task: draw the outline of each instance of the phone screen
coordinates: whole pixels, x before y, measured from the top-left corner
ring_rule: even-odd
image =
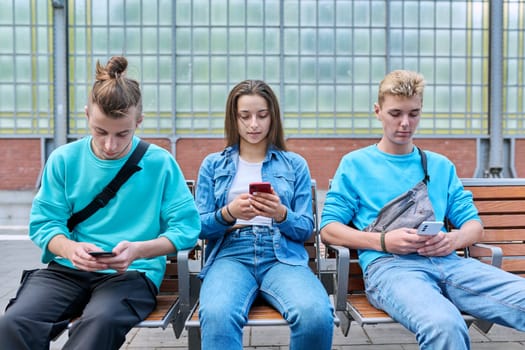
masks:
[[[112,257],[116,255],[113,252],[109,251],[92,251],[94,252],[89,252],[90,255],[94,257]]]
[[[271,184],[268,182],[259,182],[255,183],[250,183],[249,188],[249,193],[252,194],[256,192],[260,192],[271,193]]]

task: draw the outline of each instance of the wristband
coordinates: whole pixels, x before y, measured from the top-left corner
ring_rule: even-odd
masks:
[[[214,216],[215,220],[222,225],[226,226],[230,226],[234,223],[228,223],[222,216],[221,209],[219,209],[215,212]]]
[[[235,221],[237,219],[231,212],[229,208],[229,205],[226,205],[226,210],[229,216]]]
[[[386,232],[382,232],[380,236],[380,241],[382,252],[387,253],[388,253],[388,252],[386,248],[385,240]]]

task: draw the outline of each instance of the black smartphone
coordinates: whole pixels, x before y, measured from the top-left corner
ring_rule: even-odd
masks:
[[[113,252],[109,251],[93,251],[88,253],[94,257],[112,257],[116,255]]]
[[[249,184],[249,193],[252,194],[256,192],[259,192],[272,193],[271,188],[271,183],[269,182],[255,182]]]

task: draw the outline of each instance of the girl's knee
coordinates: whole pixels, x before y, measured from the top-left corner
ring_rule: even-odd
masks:
[[[236,311],[235,307],[231,305],[217,303],[212,304],[214,305],[201,305],[199,311],[199,317],[202,325],[209,325],[214,328],[228,328],[233,327],[238,328],[242,328],[246,322],[245,316],[240,311]]]

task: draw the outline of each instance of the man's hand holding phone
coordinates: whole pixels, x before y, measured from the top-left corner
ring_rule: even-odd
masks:
[[[114,257],[115,255],[116,254],[111,251],[93,251],[89,252],[89,254],[94,257]]]

